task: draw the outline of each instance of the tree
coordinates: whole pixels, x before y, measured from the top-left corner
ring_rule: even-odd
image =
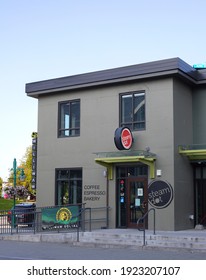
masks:
[[[19,171],[21,174],[21,167],[24,170],[25,178],[23,182],[24,183],[23,185],[28,189],[30,193],[34,193],[34,192],[31,186],[32,186],[32,148],[30,145],[26,150],[25,154],[22,159],[19,167],[20,171]]]
[[[28,147],[27,147],[26,151],[20,162],[20,165],[17,166],[16,175],[16,185],[19,186],[23,186],[27,189],[29,193],[34,194],[35,194],[34,191],[31,186],[32,178],[32,147],[30,146]],[[9,179],[9,183],[13,183],[13,170],[11,170],[10,173]],[[22,171],[23,171],[25,176],[23,180],[22,179]]]

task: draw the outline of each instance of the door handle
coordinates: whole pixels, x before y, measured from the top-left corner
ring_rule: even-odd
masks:
[[[144,200],[141,205],[143,209],[146,208],[147,204],[146,200],[145,202]]]

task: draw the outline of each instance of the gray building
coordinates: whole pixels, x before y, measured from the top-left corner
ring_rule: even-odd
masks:
[[[123,227],[136,227],[138,218],[154,207],[156,215],[156,229],[161,230],[178,230],[194,228],[195,224],[206,224],[206,143],[206,70],[192,67],[177,57],[164,60],[106,70],[25,84],[27,96],[38,99],[38,128],[37,163],[37,202],[39,206],[85,203],[85,207],[98,208],[110,207],[108,214],[110,228]],[[149,228],[153,227],[153,214],[150,210],[145,224]],[[102,213],[96,211],[97,221]]]

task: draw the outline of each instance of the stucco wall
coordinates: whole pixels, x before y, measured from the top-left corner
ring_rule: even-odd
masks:
[[[148,84],[147,107],[147,128],[145,132],[145,137],[143,141],[146,145],[150,147],[151,151],[155,153],[157,158],[156,163],[156,169],[161,170],[162,176],[154,179],[159,179],[164,180],[168,182],[172,185],[174,184],[173,145],[174,133],[173,124],[173,84],[172,79],[163,79],[154,81]],[[174,212],[173,200],[168,207],[161,209],[156,209],[156,227],[160,230],[173,230]],[[153,228],[153,219],[152,214],[149,218],[149,228]]]
[[[192,94],[190,88],[175,80],[174,85],[172,77],[159,80],[147,80],[147,82],[139,82],[115,86],[101,87],[94,89],[90,89],[65,93],[61,93],[39,98],[38,115],[38,131],[37,200],[39,206],[48,205],[53,205],[55,196],[55,168],[64,168],[81,167],[83,170],[83,200],[85,196],[86,185],[98,185],[101,191],[106,191],[107,185],[107,181],[104,175],[105,168],[95,163],[95,152],[108,152],[117,151],[114,142],[114,131],[119,125],[119,94],[126,92],[138,90],[145,90],[146,106],[146,130],[133,133],[134,137],[134,144],[132,149],[137,150],[145,150],[148,146],[151,152],[156,154],[157,159],[156,164],[156,169],[162,170],[162,175],[160,179],[165,180],[171,184],[174,190],[174,199],[168,207],[156,210],[156,225],[159,230],[169,230],[178,229],[186,223],[187,215],[191,212],[191,207],[181,205],[185,193],[188,189],[188,184],[191,191],[191,181],[192,171],[189,176],[190,167],[186,160],[179,155],[177,149],[178,144],[192,142],[192,130],[191,126],[192,118]],[[81,126],[80,137],[62,138],[57,138],[58,108],[58,102],[80,98]],[[116,212],[115,205],[115,176],[113,180],[109,181],[109,206],[112,208],[110,212],[110,227],[115,227]],[[98,200],[83,201],[89,207],[102,207],[106,206],[106,194],[99,196]],[[153,222],[152,217],[149,217],[149,227],[151,227]],[[178,216],[179,210],[183,212],[182,216]],[[191,193],[187,194],[191,200],[192,198]]]
[[[174,178],[174,187],[175,191],[174,202],[175,222],[174,229],[179,230],[193,227],[193,222],[189,219],[189,215],[194,214],[194,202],[193,177],[192,166],[189,161],[187,157],[181,156],[178,152],[178,145],[187,144],[191,144],[193,140],[193,129],[192,120],[193,116],[192,111],[192,90],[188,85],[184,84],[178,80],[174,80],[174,171],[175,169]]]
[[[206,130],[204,129],[206,120],[206,109],[205,111],[206,105],[206,90],[205,88],[200,86],[200,87],[195,89],[193,93],[193,113],[194,117],[193,120],[193,124],[194,134],[193,139],[194,144],[206,144]]]

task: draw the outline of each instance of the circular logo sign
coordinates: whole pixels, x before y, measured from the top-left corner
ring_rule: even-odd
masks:
[[[121,135],[121,139],[123,147],[126,149],[130,149],[132,145],[133,139],[131,132],[128,128],[124,128],[122,131]]]
[[[126,150],[130,149],[133,143],[133,136],[129,128],[125,127],[120,127],[122,128],[117,128],[115,131],[114,141],[116,146],[119,150],[123,150],[126,149]]]
[[[70,210],[67,208],[60,208],[57,212],[56,216],[56,220],[59,221],[68,221],[72,218],[72,214]]]
[[[173,199],[173,189],[171,185],[167,182],[162,180],[155,180],[151,182],[148,187],[148,201],[152,207],[157,208],[164,208],[166,207],[170,204]]]

